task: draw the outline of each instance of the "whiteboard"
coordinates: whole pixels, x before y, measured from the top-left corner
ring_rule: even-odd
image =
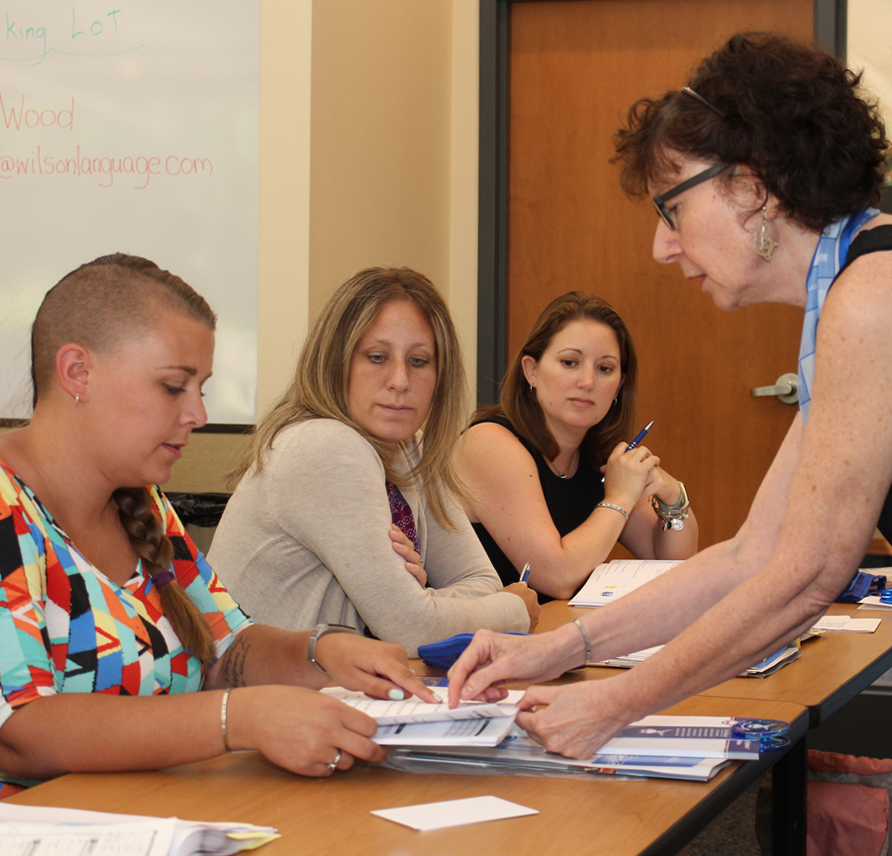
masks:
[[[252,424],[256,415],[259,192],[260,0],[9,0],[0,9],[0,191],[2,222],[0,281],[0,418],[30,415],[28,330],[44,293],[71,269],[100,255],[120,251],[147,257],[186,280],[209,301],[219,317],[214,375],[205,388],[211,423]]]

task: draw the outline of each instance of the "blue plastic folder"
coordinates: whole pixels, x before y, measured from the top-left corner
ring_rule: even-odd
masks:
[[[439,641],[419,646],[418,653],[425,664],[436,668],[449,669],[469,645],[473,637],[474,633],[460,633]],[[531,634],[512,632],[506,635],[515,635],[526,636]]]

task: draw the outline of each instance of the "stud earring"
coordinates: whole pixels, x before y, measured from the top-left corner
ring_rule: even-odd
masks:
[[[613,401],[613,405],[615,406],[618,402],[618,395]]]
[[[757,254],[767,262],[770,262],[773,251],[779,245],[768,235],[768,222],[766,206],[763,206],[763,219],[757,230],[755,238],[755,245]]]

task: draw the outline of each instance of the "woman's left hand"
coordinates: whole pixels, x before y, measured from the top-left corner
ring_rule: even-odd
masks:
[[[316,643],[315,658],[336,683],[347,689],[360,691],[377,698],[388,698],[397,700],[415,695],[427,702],[437,702],[442,700],[422,682],[409,667],[407,653],[400,645],[371,639],[351,633],[326,633]]]
[[[421,558],[412,543],[402,530],[394,524],[390,529],[389,533],[394,551],[404,559],[406,569],[418,582],[422,588],[426,587],[427,581],[427,576],[421,563]]]
[[[672,506],[681,499],[681,491],[678,480],[667,473],[660,467],[656,466],[651,470],[642,498],[648,498],[655,495],[664,505]]]
[[[612,713],[601,680],[560,687],[530,687],[517,705],[521,709],[516,722],[528,732],[533,739],[549,751],[578,759],[589,758],[631,720],[618,712]]]

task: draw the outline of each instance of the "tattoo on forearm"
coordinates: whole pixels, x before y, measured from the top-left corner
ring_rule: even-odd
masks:
[[[246,661],[251,645],[248,634],[244,632],[238,635],[227,651],[223,663],[223,677],[227,684],[234,688],[248,685],[245,677]]]

